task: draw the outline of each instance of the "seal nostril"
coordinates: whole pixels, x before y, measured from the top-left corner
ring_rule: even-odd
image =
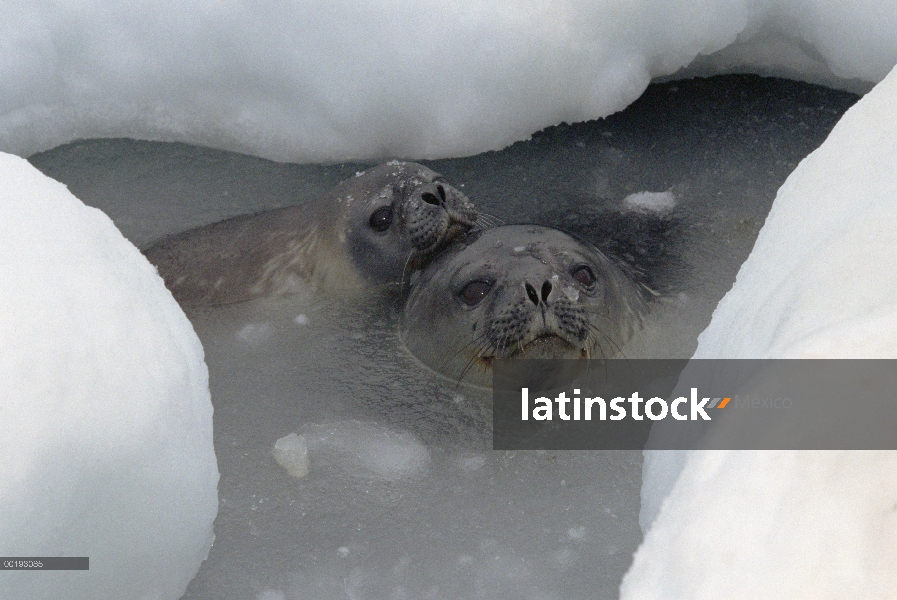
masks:
[[[438,197],[430,192],[425,192],[420,195],[423,201],[436,206],[440,206],[440,201]]]
[[[541,293],[542,301],[546,303],[549,296],[552,290],[552,286],[550,282],[547,281],[542,284]]]
[[[440,197],[443,202],[445,202],[446,198],[446,194],[443,186],[441,185],[437,185],[437,190]]]
[[[538,306],[539,302],[539,298],[537,293],[534,287],[528,283],[525,283],[526,292],[529,298],[534,304]]]

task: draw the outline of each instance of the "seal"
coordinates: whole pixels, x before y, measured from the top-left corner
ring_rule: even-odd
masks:
[[[475,231],[445,251],[413,279],[402,318],[401,335],[408,350],[427,366],[451,378],[476,385],[491,386],[491,363],[496,358],[611,358],[642,324],[651,290],[636,280],[635,273],[591,246],[559,230],[533,225],[510,225]]]
[[[310,203],[232,218],[161,239],[142,252],[156,267],[173,295],[184,307],[211,306],[297,292],[310,284],[325,291],[361,289],[401,283],[403,277],[422,267],[447,245],[474,226],[478,215],[471,201],[436,172],[416,163],[394,161],[371,169],[339,184],[334,190]]]

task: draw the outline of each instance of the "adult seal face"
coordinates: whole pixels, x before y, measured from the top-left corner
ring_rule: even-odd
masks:
[[[496,358],[608,358],[615,355],[641,324],[650,291],[633,280],[620,266],[595,248],[557,230],[532,225],[502,226],[472,233],[439,256],[414,281],[404,310],[402,335],[407,348],[425,364],[448,377],[476,385],[491,386],[491,362]]]
[[[436,172],[418,164],[394,161],[369,170],[339,184],[333,191],[307,204],[232,218],[162,239],[143,252],[156,267],[169,289],[182,305],[191,307],[234,303],[254,298],[292,293],[310,285],[323,290],[348,290],[395,284],[424,265],[445,246],[475,225],[477,214],[471,201]]]

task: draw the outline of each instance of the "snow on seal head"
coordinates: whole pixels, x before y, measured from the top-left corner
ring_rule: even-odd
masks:
[[[209,551],[217,508],[218,471],[212,441],[212,409],[202,348],[191,326],[153,268],[102,212],[84,205],[61,184],[41,174],[22,158],[0,153],[0,344],[4,350],[0,363],[0,535],[5,556],[85,556],[90,558],[89,571],[4,572],[0,598],[66,599],[179,598]]]

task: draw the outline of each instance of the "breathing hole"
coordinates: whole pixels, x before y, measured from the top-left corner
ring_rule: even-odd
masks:
[[[435,195],[429,192],[425,192],[420,196],[424,201],[435,206],[439,206],[440,202],[439,198]]]
[[[541,291],[541,295],[542,301],[547,303],[547,299],[550,294],[552,290],[552,286],[550,282],[546,281],[543,284]]]

